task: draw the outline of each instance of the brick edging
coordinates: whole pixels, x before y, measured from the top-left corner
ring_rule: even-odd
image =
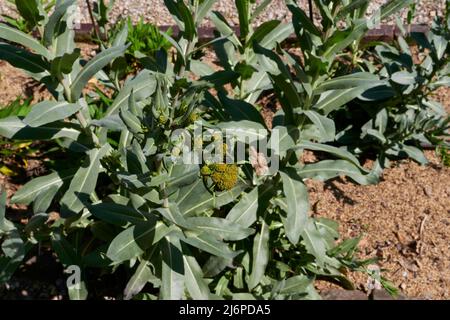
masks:
[[[369,30],[363,40],[364,42],[377,41],[391,42],[401,34],[400,30],[395,25],[382,25],[376,29]],[[75,35],[76,41],[83,42],[90,42],[90,38],[93,30],[93,25],[89,23],[81,24],[80,28],[75,29]],[[200,42],[207,42],[214,39],[214,27],[202,27],[198,30]],[[409,26],[405,26],[405,28],[408,32],[423,33],[427,33],[431,28],[427,25],[414,24]],[[170,27],[173,31],[173,35],[176,36],[180,29],[176,26],[169,26],[160,26],[160,30],[167,31]],[[295,43],[296,39],[295,35],[290,35],[286,41]],[[239,33],[238,27],[233,27],[235,32]]]

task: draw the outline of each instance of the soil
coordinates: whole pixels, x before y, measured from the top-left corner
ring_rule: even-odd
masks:
[[[19,69],[13,67],[5,61],[0,60],[0,108],[15,100],[19,97],[26,98],[33,97],[32,103],[35,103],[45,99],[51,99],[51,94],[44,87],[26,75],[26,73]],[[95,45],[82,43],[77,43],[77,47],[81,49],[81,54],[83,57],[87,57],[91,56],[93,51],[96,47]]]
[[[308,181],[312,211],[314,216],[331,218],[339,222],[341,235],[346,238],[362,235],[358,257],[365,259],[377,257],[379,268],[384,269],[383,276],[391,281],[407,296],[428,299],[450,299],[450,247],[450,168],[443,167],[433,151],[427,151],[426,155],[430,161],[430,165],[422,166],[409,160],[393,163],[392,168],[386,170],[380,183],[376,185],[364,186],[356,185],[343,179],[338,179],[326,182]],[[367,292],[368,276],[354,273],[348,276],[355,282],[357,288]],[[322,283],[320,289],[329,288]]]
[[[337,179],[327,182],[307,181],[310,193],[311,215],[330,218],[339,222],[341,235],[346,238],[362,235],[358,256],[363,259],[378,257],[378,265],[383,271],[383,276],[391,281],[406,296],[427,299],[450,299],[450,200],[450,168],[443,166],[433,150],[425,152],[430,162],[427,166],[421,166],[409,160],[393,162],[391,168],[385,170],[381,181],[378,185],[360,186],[344,179]],[[61,271],[51,253],[35,254],[22,268],[6,287],[0,288],[0,298],[44,299],[59,299],[67,297],[63,283]],[[14,100],[19,96],[26,97],[32,96],[37,102],[50,94],[21,72],[14,69],[5,62],[0,62],[0,107]],[[0,174],[0,185],[5,187],[9,198],[23,183]],[[271,117],[278,106],[269,95],[260,103],[265,106],[262,112],[269,125]],[[354,281],[357,289],[367,292],[368,277],[363,274],[352,273],[348,276]],[[8,213],[15,216],[13,220],[26,222],[27,207],[11,206]],[[435,97],[444,105],[450,114],[450,89],[439,89]],[[85,56],[90,55],[94,47],[87,45],[80,45]],[[334,287],[328,283],[318,282],[317,289],[328,290]]]

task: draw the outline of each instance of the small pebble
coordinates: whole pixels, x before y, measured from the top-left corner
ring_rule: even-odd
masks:
[[[426,186],[424,187],[423,188],[424,194],[429,197],[432,197],[432,188],[430,186]]]

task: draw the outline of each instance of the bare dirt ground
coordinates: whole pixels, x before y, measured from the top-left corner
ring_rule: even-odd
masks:
[[[43,99],[48,99],[52,96],[45,88],[37,83],[22,71],[13,67],[5,61],[0,61],[0,108],[15,100],[19,97],[26,98],[33,97],[33,103],[37,102]],[[81,50],[82,55],[85,57],[89,57],[96,46],[90,44],[78,43],[77,45]]]
[[[380,268],[386,271],[382,274],[394,283],[407,296],[428,299],[450,299],[450,293],[450,227],[450,168],[442,166],[433,151],[428,151],[427,156],[431,163],[425,167],[411,161],[400,161],[393,164],[392,168],[386,170],[379,185],[361,186],[339,179],[327,182],[309,181],[310,199],[313,210],[312,215],[330,218],[339,222],[341,235],[346,238],[362,235],[358,257],[365,259],[378,257]],[[350,278],[354,280],[357,287],[366,291],[367,276],[360,274],[351,274]]]
[[[308,181],[312,211],[312,215],[331,218],[339,221],[341,234],[345,238],[363,235],[358,255],[362,258],[379,257],[379,266],[386,271],[382,274],[390,280],[407,296],[428,299],[450,299],[450,168],[443,167],[433,151],[426,151],[431,164],[425,166],[421,166],[411,161],[400,161],[392,163],[392,167],[386,170],[380,183],[372,186],[359,186],[343,179],[338,179],[326,182]],[[5,62],[0,62],[0,106],[12,101],[20,94],[24,97],[33,96],[35,101],[47,96],[47,92],[34,84],[26,75],[12,68]],[[49,277],[48,290],[43,289],[29,297],[50,299],[62,297],[61,279]],[[13,182],[7,177],[0,174],[0,185],[5,186],[10,197],[22,183]],[[447,111],[450,112],[450,89],[442,89],[437,92],[437,99],[446,106]],[[360,274],[349,274],[358,289],[366,290],[367,276]],[[20,287],[24,282],[17,282],[5,292],[0,292],[0,296],[25,295]],[[30,288],[46,286],[37,280],[25,282]],[[93,46],[81,45],[85,55],[89,55]],[[269,105],[264,111],[270,117],[274,109]],[[25,208],[13,207],[14,212],[26,212]],[[317,288],[322,289],[331,287],[320,283]],[[20,217],[16,217],[16,221],[20,221]]]

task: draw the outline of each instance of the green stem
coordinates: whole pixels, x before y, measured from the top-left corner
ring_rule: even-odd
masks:
[[[310,19],[314,24],[313,20],[314,16],[313,18],[313,7],[312,0],[308,0],[309,6],[309,13]]]
[[[86,119],[80,110],[75,115],[80,125],[85,133],[86,134],[91,137],[92,140],[95,145],[98,146],[100,145],[100,142],[97,136],[91,129]],[[75,103],[71,97],[70,88],[63,83],[62,83],[64,87],[65,99],[71,103]]]
[[[98,25],[95,20],[92,8],[89,0],[86,0],[86,3],[89,15],[94,28],[94,32],[96,37],[100,43],[102,42],[101,39],[100,34],[100,30]]]
[[[168,208],[169,207],[168,194],[167,196],[166,183],[164,182],[160,184],[160,189],[162,193],[163,202],[163,206],[164,208]],[[163,167],[163,154],[158,154],[156,158],[157,164],[156,162],[157,172],[158,175],[162,173],[161,172]]]
[[[81,126],[86,134],[89,136],[91,136],[93,143],[97,146],[101,145],[100,144],[100,142],[97,136],[91,129],[86,119],[80,110],[76,113],[76,117]]]

